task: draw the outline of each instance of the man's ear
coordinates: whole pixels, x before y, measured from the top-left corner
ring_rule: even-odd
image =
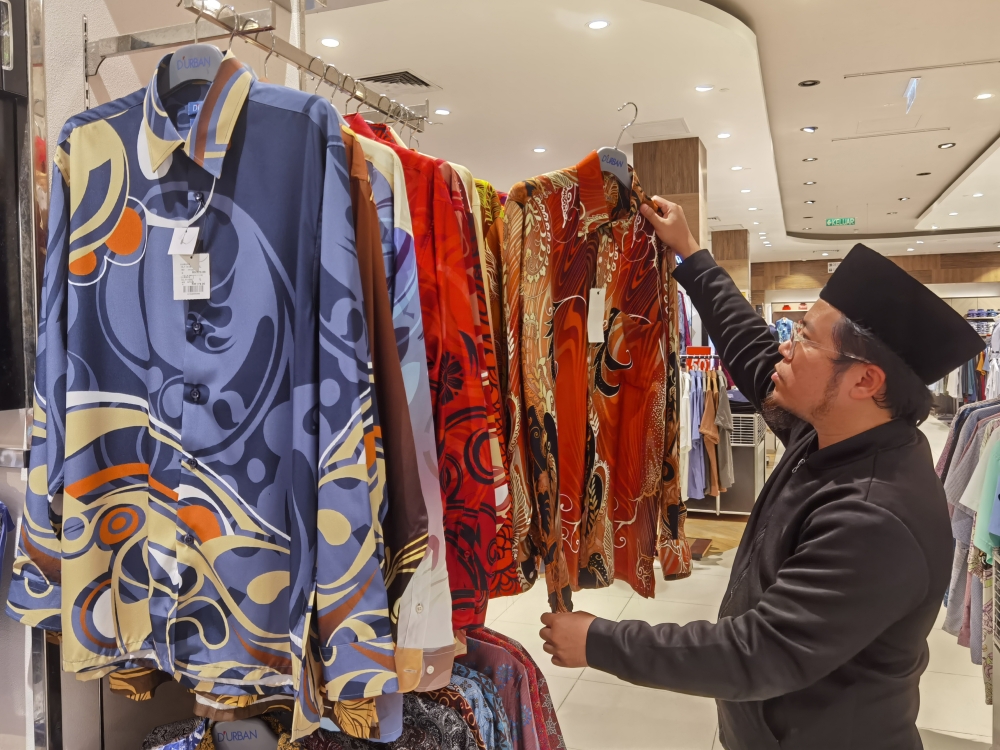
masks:
[[[877,397],[884,389],[886,377],[883,369],[873,364],[863,364],[856,368],[859,372],[850,393],[851,397],[860,400]]]

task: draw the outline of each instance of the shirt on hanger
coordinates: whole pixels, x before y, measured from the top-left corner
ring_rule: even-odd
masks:
[[[296,734],[315,726],[323,683],[330,700],[360,699],[396,690],[387,599],[377,552],[379,528],[368,490],[375,471],[364,446],[373,437],[368,352],[343,140],[335,111],[321,98],[256,82],[251,71],[229,54],[207,91],[190,86],[162,101],[171,55],[167,55],[148,88],[78,115],[63,129],[54,160],[50,239],[41,305],[32,448],[26,507],[7,611],[24,624],[62,632],[63,667],[91,680],[122,667],[162,670],[187,687],[235,697],[275,692],[296,697]],[[197,226],[200,250],[211,258],[206,299],[176,300],[172,293],[172,258],[167,253],[175,228]],[[189,96],[204,94],[204,103],[183,137],[170,118]]]

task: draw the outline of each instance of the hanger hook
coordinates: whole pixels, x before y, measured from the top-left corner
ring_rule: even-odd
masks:
[[[620,112],[626,107],[630,105],[635,109],[635,113],[631,121],[628,122],[622,129],[615,147],[617,150],[621,139],[624,134],[625,130],[632,126],[638,118],[638,106],[633,102],[630,101],[625,103],[616,110]]]
[[[269,51],[265,58],[263,65],[263,76],[266,80],[267,76],[267,65],[268,61],[273,54],[276,40],[275,36],[273,31],[270,31],[271,37],[271,46]]]
[[[314,93],[318,93],[319,88],[321,84],[325,79],[327,70],[332,66],[324,63],[323,73],[317,80],[316,89],[315,87]]]

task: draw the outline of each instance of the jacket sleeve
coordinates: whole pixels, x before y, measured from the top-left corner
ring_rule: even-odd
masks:
[[[717,265],[708,250],[701,250],[677,266],[673,275],[688,293],[721,357],[738,388],[759,411],[772,386],[771,375],[782,356],[766,322],[755,311],[735,285],[726,271]]]
[[[61,593],[63,470],[64,465],[67,361],[66,340],[70,202],[69,193],[68,152],[62,141],[57,148],[52,180],[49,247],[45,264],[39,318],[29,472],[24,511],[18,526],[16,553],[7,604],[7,614],[24,625],[50,630],[61,630]]]
[[[683,625],[671,624],[651,625],[646,622],[594,620],[588,633],[586,650],[589,665],[633,683],[729,701],[762,701],[805,688],[851,659],[889,626],[903,617],[925,598],[930,578],[922,551],[902,522],[882,508],[856,498],[832,502],[817,511],[805,522],[800,543],[755,608],[736,617],[723,617],[716,623],[698,621]],[[899,575],[899,560],[909,560],[907,575]]]

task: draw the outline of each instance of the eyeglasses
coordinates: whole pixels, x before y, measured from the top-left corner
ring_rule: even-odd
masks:
[[[868,360],[852,354],[821,346],[810,340],[802,336],[805,329],[804,321],[800,320],[794,323],[789,340],[790,345],[789,352],[789,359],[793,358],[798,341],[806,346],[828,352],[835,355],[838,359],[843,357],[864,363],[871,364]]]

